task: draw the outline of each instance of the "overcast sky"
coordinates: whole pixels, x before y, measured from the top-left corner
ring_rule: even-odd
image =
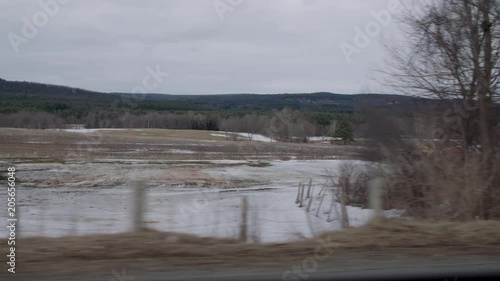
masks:
[[[354,46],[355,27],[364,29],[369,22],[375,20],[372,13],[388,9],[389,0],[161,0],[154,1],[124,0],[62,0],[54,7],[55,0],[0,0],[0,78],[58,84],[106,92],[130,92],[143,86],[143,80],[147,81],[148,92],[175,94],[258,93],[291,93],[325,91],[341,93],[390,92],[375,81],[371,71],[381,64],[385,52],[383,46],[398,27],[395,22],[381,28],[359,52],[351,55],[349,63],[340,47],[343,42]],[[148,67],[170,75],[161,74],[158,81],[148,78]],[[51,3],[45,10],[38,2]]]

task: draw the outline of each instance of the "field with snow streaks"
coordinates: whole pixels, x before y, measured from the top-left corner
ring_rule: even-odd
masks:
[[[331,191],[327,191],[320,209],[320,198],[318,194],[328,177],[337,173],[339,165],[345,161],[353,161],[360,165],[370,165],[368,163],[352,160],[352,148],[318,144],[293,144],[274,142],[257,136],[253,141],[238,141],[214,140],[213,132],[187,132],[163,130],[80,130],[52,131],[1,129],[0,141],[7,144],[0,149],[0,166],[16,166],[19,183],[17,199],[22,222],[20,232],[22,236],[58,236],[124,232],[132,228],[133,188],[138,181],[144,182],[146,187],[145,223],[148,228],[164,231],[182,232],[203,236],[238,237],[242,197],[247,195],[249,208],[248,215],[248,232],[251,240],[257,242],[281,242],[310,237],[327,230],[340,229],[340,224],[333,208]],[[295,204],[299,182],[307,184],[311,179],[313,184],[315,197],[308,212]],[[361,226],[373,216],[371,210],[348,206],[350,226]],[[0,237],[7,237],[7,229],[0,229]],[[388,216],[398,215],[395,211],[387,211]],[[7,219],[2,212],[0,219]],[[82,140],[88,142],[82,146]]]

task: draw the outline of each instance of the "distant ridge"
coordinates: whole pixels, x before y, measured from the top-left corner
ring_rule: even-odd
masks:
[[[0,78],[0,112],[13,112],[27,110],[55,112],[67,111],[72,113],[79,112],[86,114],[93,110],[103,110],[148,111],[265,111],[280,110],[286,107],[301,110],[327,112],[350,113],[357,106],[401,108],[409,107],[413,109],[417,108],[434,109],[442,103],[441,101],[400,95],[374,94],[358,94],[352,95],[324,92],[284,94],[229,94],[207,95],[186,95],[154,94],[136,95],[129,93],[108,93],[98,92],[64,86],[23,81],[9,81]]]

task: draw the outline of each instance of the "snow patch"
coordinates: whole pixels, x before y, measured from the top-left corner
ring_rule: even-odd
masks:
[[[93,133],[99,131],[114,131],[127,130],[129,129],[121,128],[101,128],[97,129],[62,129],[62,131],[76,133]]]
[[[270,138],[259,134],[255,134],[240,132],[226,132],[223,131],[219,132],[211,133],[212,136],[228,138],[231,139],[232,135],[236,135],[240,138],[244,138],[244,139],[262,142],[274,142],[276,141]]]

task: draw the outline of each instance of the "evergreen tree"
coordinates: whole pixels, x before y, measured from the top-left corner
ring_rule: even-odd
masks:
[[[352,142],[353,140],[354,142],[353,136],[353,132],[352,128],[350,124],[347,120],[343,119],[342,119],[338,121],[338,125],[335,131],[334,136],[335,138],[339,138],[341,139],[343,144],[347,144]]]

